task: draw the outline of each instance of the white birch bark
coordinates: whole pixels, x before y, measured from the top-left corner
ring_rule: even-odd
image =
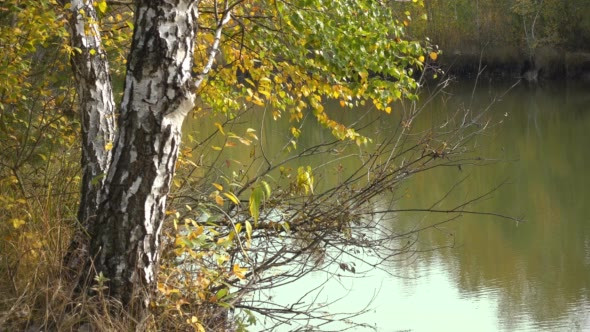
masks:
[[[180,143],[182,122],[194,105],[193,79],[192,74],[194,45],[196,34],[197,9],[194,1],[185,0],[169,1],[153,1],[145,0],[139,2],[135,15],[135,28],[128,63],[124,95],[121,107],[113,158],[103,189],[103,199],[96,219],[88,229],[91,239],[90,253],[95,256],[94,266],[97,273],[101,272],[110,279],[109,293],[126,304],[134,301],[130,290],[135,289],[141,300],[146,300],[155,285],[159,256],[160,231],[165,214],[166,201],[175,167]]]
[[[92,281],[97,273],[102,273],[108,280],[108,294],[130,308],[145,308],[155,289],[160,251],[160,232],[165,215],[166,202],[178,155],[183,120],[194,106],[196,87],[201,84],[211,67],[221,39],[221,28],[231,18],[227,6],[216,29],[215,40],[210,48],[209,59],[202,73],[194,75],[192,71],[198,19],[198,0],[136,0],[135,26],[130,53],[128,57],[124,94],[118,114],[116,137],[113,124],[114,106],[106,58],[103,54],[98,27],[94,25],[96,14],[91,0],[70,0],[73,13],[70,22],[72,29],[72,45],[83,50],[72,62],[77,78],[83,124],[83,165],[88,165],[88,176],[84,177],[80,213],[80,219],[85,227],[88,241],[77,246],[88,250],[82,268],[82,276],[78,277],[79,288],[86,286],[83,282]],[[113,140],[112,152],[104,147]],[[99,179],[94,187],[91,179]],[[70,253],[80,248],[71,248]]]
[[[109,148],[114,140],[115,132],[115,108],[108,63],[102,46],[100,32],[97,22],[97,16],[91,0],[71,0],[70,28],[71,44],[73,48],[72,64],[77,87],[82,130],[82,160],[83,182],[82,195],[78,218],[84,226],[89,218],[95,215],[97,206],[100,201],[100,190],[104,181],[104,177],[111,161],[111,152]]]
[[[81,157],[82,179],[81,197],[78,213],[78,219],[80,226],[74,236],[64,262],[66,278],[73,282],[79,278],[88,256],[88,238],[85,231],[95,214],[101,199],[101,190],[105,176],[111,161],[112,154],[110,148],[115,136],[115,107],[108,65],[101,41],[96,12],[90,0],[71,0],[70,5],[69,27],[70,31],[70,43],[73,50],[71,62],[76,82],[81,127],[82,149]]]

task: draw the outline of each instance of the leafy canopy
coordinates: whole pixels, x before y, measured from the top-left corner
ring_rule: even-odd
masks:
[[[266,1],[243,1],[232,10],[232,19],[225,31],[226,39],[222,46],[218,70],[211,77],[200,93],[204,108],[209,107],[218,112],[232,113],[250,103],[269,106],[275,119],[287,115],[290,121],[300,121],[308,110],[338,138],[355,140],[360,144],[367,140],[352,129],[331,119],[324,109],[324,104],[328,99],[338,100],[341,106],[350,108],[368,101],[379,110],[391,113],[391,103],[401,98],[417,98],[414,94],[417,84],[413,77],[415,68],[420,68],[429,49],[417,42],[404,39],[404,24],[395,19],[395,14],[385,2],[362,0],[311,0],[281,1],[270,0]],[[202,13],[203,25],[214,26],[216,17],[213,8],[207,8],[208,1],[203,4]],[[197,64],[203,64],[210,43],[200,43],[197,53]],[[211,42],[214,34],[202,29],[202,39]],[[299,135],[298,130],[292,130],[295,137]]]

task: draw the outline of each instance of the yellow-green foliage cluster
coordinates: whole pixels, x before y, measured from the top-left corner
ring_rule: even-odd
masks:
[[[33,313],[34,304],[40,300],[41,290],[46,288],[49,279],[59,274],[60,264],[76,214],[79,176],[79,153],[77,147],[77,117],[75,113],[74,94],[67,53],[64,47],[67,35],[61,13],[48,1],[21,1],[11,0],[0,3],[0,121],[0,293],[5,296],[0,304],[0,325],[14,319],[28,320]]]
[[[202,108],[225,112],[231,112],[243,108],[245,104],[268,105],[275,120],[286,115],[290,121],[299,122],[307,112],[311,112],[318,122],[331,130],[336,137],[355,141],[360,145],[368,140],[346,125],[333,120],[323,107],[327,100],[337,100],[344,109],[367,104],[387,113],[393,112],[391,103],[402,98],[416,98],[415,69],[422,67],[425,57],[433,51],[420,42],[405,39],[405,28],[402,22],[393,20],[394,14],[390,7],[357,0],[337,1],[314,0],[289,2],[277,1],[246,1],[232,12],[233,21],[229,23],[226,32],[230,37],[221,45],[221,64],[200,93],[203,103]],[[197,53],[197,71],[200,67],[207,52],[208,43],[201,43]],[[214,39],[213,32],[209,34],[205,32],[202,38],[210,42]],[[202,15],[203,21],[215,19],[214,15]]]
[[[369,141],[347,125],[334,120],[324,106],[328,100],[337,101],[342,111],[366,104],[386,113],[394,112],[392,102],[404,98],[416,99],[416,69],[422,68],[426,58],[436,60],[436,53],[420,42],[405,39],[405,23],[396,20],[390,7],[373,0],[303,0],[289,1],[267,0],[238,1],[226,26],[213,71],[198,92],[200,103],[195,115],[221,114],[231,119],[250,105],[264,106],[274,119],[284,118],[294,124],[290,131],[293,149],[302,131],[294,125],[309,114],[341,140],[350,140],[360,145]],[[47,309],[63,297],[47,291],[47,284],[59,281],[61,262],[75,225],[80,176],[78,136],[79,126],[74,82],[70,71],[69,57],[79,50],[69,46],[65,11],[56,0],[7,0],[0,4],[0,209],[0,291],[9,301],[0,303],[0,325],[9,321],[28,320],[36,314],[57,322],[63,313],[32,312],[42,301]],[[274,236],[290,231],[290,224],[261,220],[261,209],[268,211],[282,198],[304,199],[314,194],[314,174],[309,166],[281,172],[287,182],[277,195],[266,180],[248,178],[242,174],[216,182],[201,176],[205,173],[190,155],[192,150],[184,148],[177,169],[187,177],[174,180],[174,191],[179,192],[187,184],[194,188],[208,188],[201,193],[189,192],[199,204],[179,206],[172,195],[168,222],[164,230],[165,247],[158,287],[159,296],[152,306],[159,316],[149,324],[155,328],[185,329],[189,327],[198,330],[224,328],[223,314],[241,294],[230,291],[232,284],[249,282],[255,271],[247,267],[249,250],[256,230],[266,230]],[[115,93],[121,93],[126,57],[133,28],[132,11],[125,5],[95,1],[104,46],[113,76]],[[199,73],[207,62],[218,21],[216,0],[199,1],[199,33],[195,55],[195,74]],[[220,147],[212,143],[207,149],[217,151],[239,144],[250,147],[260,139],[251,127],[239,136],[224,129],[221,123],[214,123],[224,142]],[[231,209],[241,212],[242,219],[222,218]],[[258,152],[253,147],[251,157]],[[242,328],[246,322],[236,322]]]

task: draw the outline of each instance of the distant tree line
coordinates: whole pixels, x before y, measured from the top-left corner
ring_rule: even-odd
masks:
[[[438,44],[444,53],[443,59],[462,57],[472,58],[473,61],[461,61],[464,65],[476,66],[480,56],[492,67],[501,65],[504,72],[517,71],[522,72],[532,68],[546,67],[546,76],[574,75],[578,72],[586,72],[589,59],[579,59],[578,54],[590,51],[590,1],[584,0],[433,0],[425,2],[424,13],[417,13],[408,6],[408,2],[395,1],[393,5],[399,8],[400,20],[405,20],[411,32],[416,35],[429,37],[433,43]]]

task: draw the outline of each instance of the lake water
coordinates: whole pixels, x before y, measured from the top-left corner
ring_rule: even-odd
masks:
[[[536,86],[519,85],[507,92],[508,86],[481,84],[474,90],[472,84],[455,85],[428,105],[421,124],[437,120],[458,109],[484,110],[491,105],[489,113],[503,122],[477,138],[478,154],[499,160],[487,166],[468,166],[439,169],[413,177],[404,186],[404,194],[398,205],[402,208],[430,206],[441,198],[459,181],[464,179],[441,204],[440,209],[449,208],[502,184],[494,193],[471,209],[525,218],[521,223],[489,216],[469,215],[420,234],[417,248],[425,250],[411,259],[401,260],[371,271],[361,278],[340,278],[316,272],[293,284],[275,291],[274,300],[285,305],[298,299],[302,291],[328,280],[317,298],[318,303],[337,301],[326,308],[331,312],[367,312],[353,319],[381,331],[590,331],[590,171],[590,86],[563,82]],[[437,222],[445,217],[435,214],[392,215],[391,222],[401,230]],[[272,151],[273,135],[284,135],[287,129],[274,127],[268,122],[268,131],[261,141]],[[319,140],[330,137],[330,133],[319,130],[306,131],[304,127],[303,140]],[[319,330],[341,330],[349,325],[339,323]],[[287,331],[303,327],[295,324],[279,329]]]

